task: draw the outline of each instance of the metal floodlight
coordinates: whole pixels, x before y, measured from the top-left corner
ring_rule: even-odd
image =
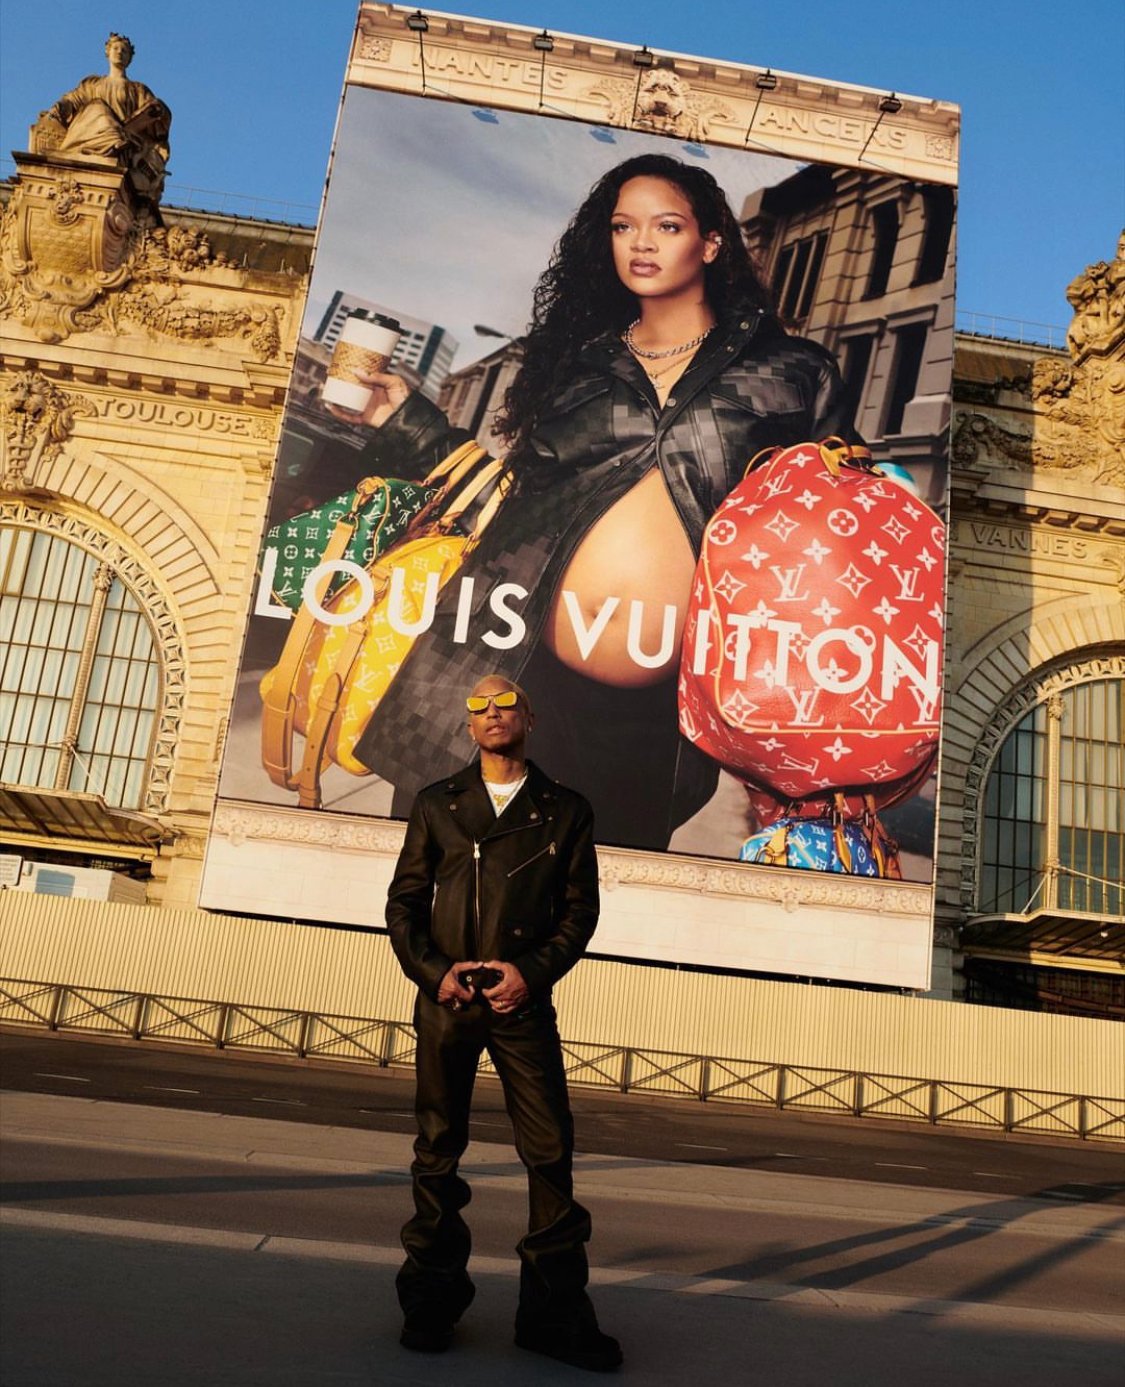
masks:
[[[429,27],[428,20],[419,9],[406,17],[406,24],[409,30],[421,34],[427,32]]]
[[[654,66],[656,61],[655,56],[645,44],[641,50],[635,51],[632,57],[632,62],[635,67],[642,69],[648,69]]]
[[[532,45],[535,50],[545,54],[553,51],[554,45],[554,41],[545,28],[541,33],[535,36],[532,41]]]
[[[761,92],[773,91],[778,87],[778,78],[773,74],[771,69],[767,69],[764,73],[760,73],[756,79],[755,85]]]
[[[903,103],[893,92],[880,100],[878,107],[881,113],[893,115],[898,113],[903,107]]]

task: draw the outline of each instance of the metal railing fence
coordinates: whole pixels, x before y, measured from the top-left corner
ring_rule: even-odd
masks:
[[[573,1085],[818,1112],[860,1118],[922,1122],[935,1126],[966,1126],[1013,1132],[1034,1132],[1087,1140],[1125,1140],[1125,1098],[1069,1094],[942,1079],[872,1073],[779,1062],[666,1052],[636,1047],[563,1040],[567,1077]],[[414,1063],[414,1030],[408,1023],[52,983],[0,979],[0,1024],[39,1025],[60,1032],[91,1032],[128,1038],[270,1052],[301,1058],[404,1067]]]
[[[1053,350],[1064,350],[1067,345],[1065,326],[963,309],[958,309],[955,316],[955,327],[956,331],[979,337],[1012,342],[1027,346],[1041,346]]]

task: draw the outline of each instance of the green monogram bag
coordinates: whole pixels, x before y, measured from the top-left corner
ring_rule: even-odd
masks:
[[[375,476],[364,479],[353,490],[271,527],[266,533],[259,561],[259,572],[265,571],[267,553],[277,553],[271,586],[274,600],[297,613],[308,576],[322,561],[339,526],[344,534],[351,530],[342,554],[335,555],[365,568],[400,540],[418,515],[481,454],[475,446],[456,450],[422,482]],[[336,573],[323,599],[333,596],[348,580],[347,573]]]

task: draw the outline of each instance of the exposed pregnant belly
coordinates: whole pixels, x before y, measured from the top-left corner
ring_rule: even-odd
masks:
[[[655,468],[610,508],[583,539],[570,562],[553,599],[544,634],[546,644],[562,663],[594,680],[623,688],[651,685],[670,676],[675,670],[695,565],[693,551],[660,472]]]

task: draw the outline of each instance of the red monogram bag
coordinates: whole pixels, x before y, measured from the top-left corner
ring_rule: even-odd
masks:
[[[940,712],[944,531],[940,518],[909,490],[872,466],[869,452],[835,438],[760,453],[706,527],[685,628],[679,682],[680,729],[686,737],[730,771],[780,804],[831,798],[835,791],[872,796],[877,805],[891,804],[916,789],[930,770],[936,753]]]

